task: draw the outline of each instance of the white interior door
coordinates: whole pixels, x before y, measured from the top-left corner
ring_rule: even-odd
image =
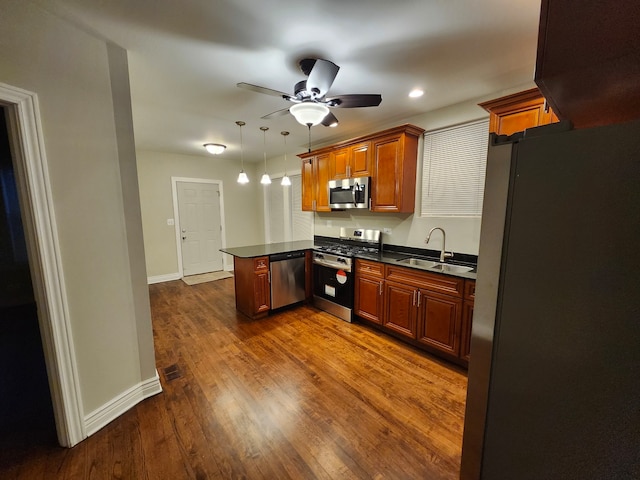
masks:
[[[177,182],[177,195],[183,271],[184,276],[222,270],[223,266],[222,242],[221,233],[220,191],[218,185],[213,183]]]

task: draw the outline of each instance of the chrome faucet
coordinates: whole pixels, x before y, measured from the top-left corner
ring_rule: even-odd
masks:
[[[449,258],[453,257],[453,253],[445,251],[445,247],[446,237],[445,231],[440,227],[433,227],[429,232],[427,237],[425,241],[428,244],[430,240],[431,234],[436,230],[440,230],[442,233],[443,239],[442,243],[442,247],[440,255],[440,262],[444,262],[445,258]]]

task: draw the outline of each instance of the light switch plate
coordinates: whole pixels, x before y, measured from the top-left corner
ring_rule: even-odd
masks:
[[[168,219],[167,220],[167,224],[168,226],[172,226],[176,223],[174,223],[174,219],[172,218]]]

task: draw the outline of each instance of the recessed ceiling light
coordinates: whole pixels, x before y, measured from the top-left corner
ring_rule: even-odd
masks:
[[[414,89],[409,93],[409,97],[413,98],[417,98],[422,96],[424,94],[423,90],[419,89]]]

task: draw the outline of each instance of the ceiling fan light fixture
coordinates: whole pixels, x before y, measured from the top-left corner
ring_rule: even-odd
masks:
[[[213,143],[207,143],[203,145],[209,154],[218,155],[222,153],[226,149],[226,145],[219,144]]]
[[[325,105],[313,102],[301,102],[291,106],[289,110],[299,123],[303,125],[312,126],[319,125],[329,112],[329,108]]]

